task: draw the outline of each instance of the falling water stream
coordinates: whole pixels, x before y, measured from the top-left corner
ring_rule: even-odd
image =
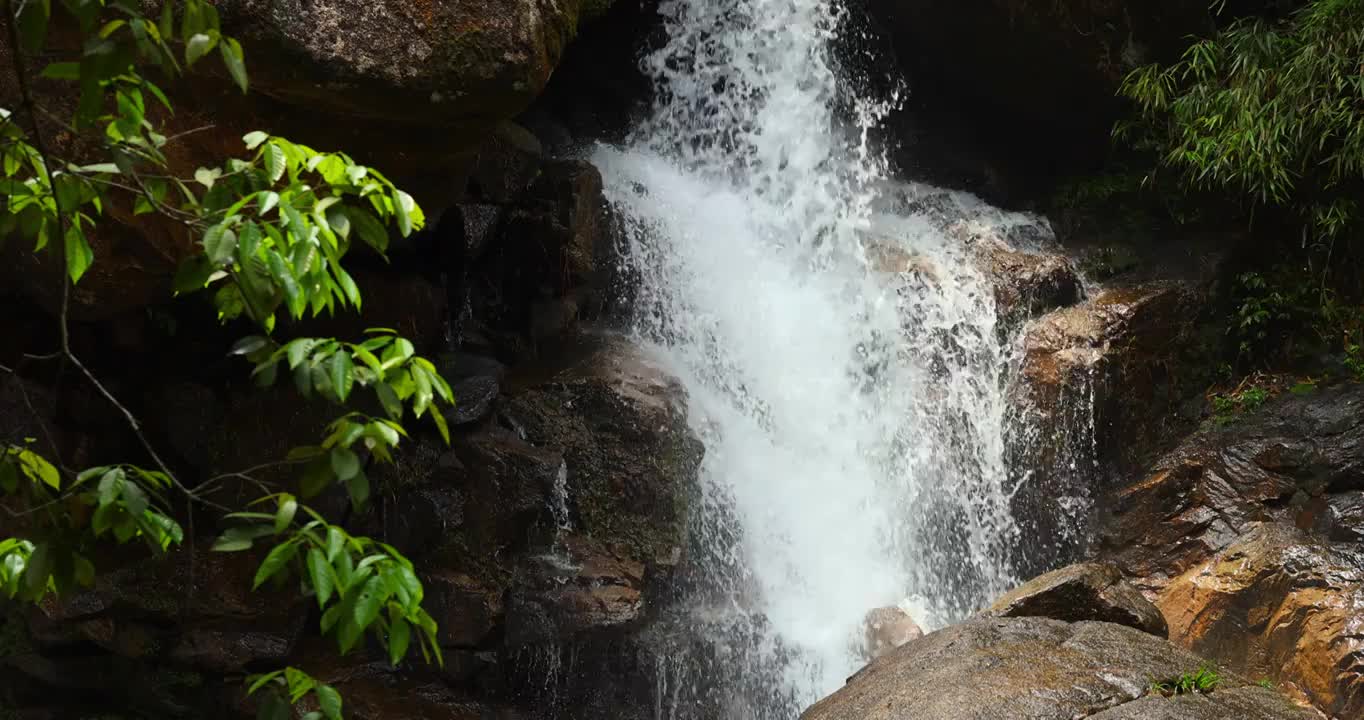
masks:
[[[831,48],[846,22],[838,0],[663,0],[669,41],[644,61],[657,83],[657,106],[623,147],[600,147],[593,158],[605,176],[608,197],[627,222],[632,270],[641,280],[636,331],[681,378],[688,391],[691,423],[706,444],[700,503],[693,509],[688,586],[660,659],[657,717],[789,720],[856,671],[861,621],[872,608],[898,604],[929,629],[960,618],[1015,582],[1008,559],[1021,534],[1010,512],[1011,477],[1005,465],[1011,340],[1000,329],[991,287],[974,263],[970,238],[981,227],[1039,226],[1036,219],[997,211],[970,197],[893,181],[868,137],[891,101],[853,96]]]

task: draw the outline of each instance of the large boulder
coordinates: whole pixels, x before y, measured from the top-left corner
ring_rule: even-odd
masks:
[[[1011,505],[1025,535],[1038,539],[1019,550],[1018,566],[1028,575],[1079,559],[1087,548],[1096,498],[1127,474],[1144,466],[1158,451],[1169,446],[1196,424],[1202,408],[1202,395],[1221,335],[1207,309],[1213,286],[1204,278],[1163,278],[1114,284],[1097,290],[1083,302],[1048,313],[1024,327],[1011,391],[1009,437],[1010,468],[1025,469]]]
[[[979,720],[1111,718],[1205,718],[1209,720],[1307,720],[1311,716],[1271,690],[1251,685],[1243,678],[1225,675],[1205,703],[1192,698],[1151,697],[1153,683],[1168,681],[1198,670],[1207,661],[1167,641],[1129,627],[1099,622],[1068,623],[1042,618],[971,619],[920,638],[877,660],[850,678],[846,686],[807,710],[801,720]],[[1157,701],[1179,703],[1189,714],[1173,715]],[[1144,712],[1133,714],[1128,706],[1143,703]]]
[[[572,529],[596,540],[627,546],[631,558],[646,563],[674,564],[684,543],[687,511],[702,453],[701,443],[686,424],[685,394],[679,382],[643,349],[617,337],[595,336],[584,339],[584,345],[564,352],[569,361],[551,369],[531,387],[511,392],[504,413],[526,439],[535,445],[560,449],[566,462],[563,491]]]
[[[427,0],[420,2],[357,0],[225,0],[218,4],[227,32],[238,34],[253,59],[255,88],[289,104],[323,112],[466,130],[486,128],[525,109],[545,86],[586,15],[602,12],[611,0],[573,0],[551,3],[523,0],[490,3],[483,0]]]
[[[1119,565],[1155,602],[1170,623],[1170,639],[1224,660],[1236,668],[1294,684],[1319,707],[1342,718],[1357,715],[1364,706],[1364,676],[1357,661],[1364,653],[1364,589],[1364,560],[1355,538],[1360,529],[1353,504],[1364,482],[1364,386],[1327,387],[1310,394],[1284,396],[1227,426],[1208,426],[1156,463],[1144,478],[1113,494],[1101,536],[1100,556]]]
[[[1158,609],[1122,578],[1116,565],[1097,563],[1082,563],[1044,574],[1001,596],[984,613],[991,617],[1046,617],[1073,622],[1085,620],[1109,622],[1128,626],[1165,638],[1168,631],[1166,621]]]
[[[1171,622],[1171,636],[1197,652],[1227,659],[1228,664],[1248,674],[1279,678],[1292,685],[1331,716],[1343,718],[1364,716],[1364,670],[1359,663],[1364,654],[1364,550],[1347,544],[1331,544],[1315,541],[1301,530],[1279,523],[1261,523],[1217,555],[1170,581],[1160,592],[1156,600]]]

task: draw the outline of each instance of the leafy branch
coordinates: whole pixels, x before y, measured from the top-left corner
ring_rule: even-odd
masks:
[[[424,226],[425,217],[413,199],[376,170],[357,164],[345,153],[325,153],[258,130],[243,136],[246,155],[180,178],[170,168],[167,147],[195,130],[169,135],[159,131],[156,118],[173,113],[172,102],[138,67],[151,64],[173,79],[216,50],[228,75],[243,93],[249,86],[242,47],[221,31],[217,10],[206,0],[167,0],[156,20],[144,17],[138,0],[59,0],[82,37],[77,56],[46,65],[41,77],[74,83],[80,99],[69,123],[36,103],[25,58],[45,52],[54,4],[51,0],[1,0],[28,130],[11,111],[0,107],[1,241],[15,233],[55,259],[61,270],[60,351],[45,357],[71,364],[121,414],[155,469],[120,463],[67,474],[26,445],[0,445],[0,508],[25,522],[21,536],[0,540],[0,592],[30,601],[92,583],[96,570],[88,558],[93,543],[110,538],[122,544],[139,538],[158,556],[193,535],[193,510],[207,490],[228,477],[256,482],[267,494],[250,506],[273,505],[273,514],[250,509],[226,515],[233,523],[213,545],[216,551],[239,551],[273,540],[252,585],[294,580],[322,609],[321,632],[335,637],[343,654],[372,634],[397,664],[406,656],[414,634],[424,658],[441,662],[435,622],[421,607],[423,589],[410,562],[388,544],[349,534],[294,498],[256,481],[251,470],[210,478],[191,489],[178,480],[156,451],[136,417],[71,350],[69,325],[70,292],[97,260],[91,240],[113,202],[130,201],[135,215],[155,213],[180,222],[202,250],[184,263],[175,276],[176,295],[209,290],[221,322],[245,317],[262,331],[239,341],[230,352],[254,363],[253,375],[261,385],[272,385],[285,367],[304,398],[316,395],[345,407],[357,388],[371,389],[383,418],[349,410],[328,426],[320,446],[299,448],[278,464],[300,464],[302,497],[314,496],[337,482],[345,484],[353,506],[363,509],[370,493],[361,455],[388,463],[407,431],[401,423],[409,410],[419,419],[428,414],[447,443],[450,435],[437,405],[455,402],[450,386],[412,344],[389,329],[372,330],[358,343],[326,338],[275,339],[281,321],[362,308],[361,291],[341,262],[356,243],[384,255],[392,224],[403,237]],[[312,696],[321,709],[304,717],[340,720],[339,693],[292,667],[252,679],[250,694],[264,690],[261,718],[282,719],[290,706]],[[41,118],[100,148],[99,163],[60,159],[43,140]],[[188,534],[172,517],[171,490],[187,496]]]

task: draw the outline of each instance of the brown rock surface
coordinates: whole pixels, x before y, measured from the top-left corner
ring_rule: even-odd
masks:
[[[992,617],[1045,617],[1072,622],[1087,620],[1108,622],[1128,626],[1163,638],[1167,636],[1167,624],[1159,610],[1122,578],[1117,566],[1100,563],[1082,563],[1057,570],[1040,576],[1001,596],[983,614]]]
[[[1159,704],[1147,714],[1129,712],[1126,707],[1166,697],[1146,699],[1153,679],[1173,678],[1196,669],[1205,661],[1165,640],[1125,626],[1094,622],[1067,623],[1043,618],[1012,618],[1004,619],[975,619],[926,635],[877,660],[849,679],[846,686],[804,712],[801,720],[984,720],[1172,717]],[[1248,720],[1252,718],[1308,720],[1309,716],[1272,691],[1243,689],[1247,681],[1227,676],[1208,702],[1199,706],[1202,714],[1175,716],[1213,720]],[[1225,692],[1237,694],[1233,703],[1215,702]]]
[[[506,643],[512,647],[537,644],[553,646],[572,642],[580,633],[614,629],[641,619],[645,603],[644,591],[645,568],[643,563],[633,560],[623,553],[582,537],[570,536],[563,539],[563,546],[552,555],[528,558],[519,571],[508,599]]]
[[[1024,330],[1014,384],[1011,388],[1010,467],[1028,469],[1011,504],[1024,533],[1038,541],[1020,550],[1019,566],[1029,575],[1081,558],[1088,544],[1095,498],[1127,473],[1139,468],[1193,426],[1214,344],[1208,338],[1217,335],[1202,313],[1211,287],[1199,279],[1165,279],[1101,288],[1080,304],[1055,310],[1030,323]]]
[[[1289,682],[1332,717],[1349,718],[1364,716],[1364,549],[1316,542],[1302,531],[1276,522],[1257,526],[1221,552],[1172,580],[1160,590],[1156,601],[1171,622],[1171,637],[1195,651],[1227,659],[1228,664],[1249,675],[1279,678]]]
[[[1204,428],[1156,464],[1144,479],[1115,493],[1103,532],[1100,556],[1119,564],[1155,601],[1169,621],[1171,639],[1254,676],[1267,676],[1293,685],[1320,708],[1336,717],[1353,717],[1364,711],[1364,556],[1354,539],[1353,501],[1364,478],[1364,386],[1324,387],[1312,394],[1281,396],[1253,415],[1241,417],[1228,426]]]
[[[703,448],[686,423],[685,394],[677,380],[665,371],[645,350],[613,336],[590,336],[562,352],[562,360],[547,367],[527,368],[508,382],[519,389],[509,391],[506,414],[532,444],[562,449],[566,465],[565,488],[574,531],[595,539],[630,546],[632,558],[644,562],[672,562],[683,544],[687,506]]]

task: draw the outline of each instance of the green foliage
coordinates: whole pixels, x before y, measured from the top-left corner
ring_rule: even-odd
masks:
[[[1192,673],[1185,673],[1176,678],[1163,681],[1152,681],[1151,692],[1169,696],[1196,693],[1204,694],[1212,692],[1221,682],[1221,678],[1214,668],[1208,665],[1204,665]]]
[[[1350,368],[1350,348],[1357,346],[1364,333],[1364,307],[1338,301],[1334,289],[1315,284],[1312,275],[1302,266],[1281,264],[1263,272],[1245,272],[1238,277],[1234,295],[1236,318],[1230,330],[1237,342],[1237,358],[1242,367],[1252,367],[1294,362],[1318,354],[1343,352]]]
[[[1214,421],[1219,425],[1231,424],[1238,416],[1251,413],[1263,406],[1271,396],[1270,391],[1263,387],[1251,387],[1222,394],[1214,394],[1211,399],[1214,413]]]
[[[1362,349],[1360,344],[1352,344],[1347,347],[1344,364],[1355,380],[1359,382],[1364,382],[1364,349]]]
[[[186,67],[200,59],[206,50],[218,46],[227,68],[245,90],[243,55],[237,41],[221,36],[216,9],[205,1],[166,2],[159,22],[143,17],[137,0],[63,0],[60,5],[89,40],[80,46],[79,56],[50,63],[41,71],[44,78],[74,82],[79,86],[79,103],[68,127],[75,132],[104,128],[98,139],[105,144],[110,161],[80,166],[53,156],[39,143],[32,142],[8,109],[0,109],[0,162],[6,199],[0,217],[0,238],[18,230],[39,251],[48,248],[62,256],[70,281],[78,282],[95,259],[87,236],[107,205],[103,190],[130,182],[140,184],[150,198],[158,188],[136,173],[138,166],[164,167],[167,160],[162,150],[170,140],[148,120],[148,95],[169,110],[169,103],[159,86],[136,71],[139,63],[158,65],[167,77],[176,77],[182,70],[174,48],[183,46]],[[7,0],[5,10],[18,14],[15,25],[21,46],[33,56],[44,50],[53,9],[51,0],[32,0],[16,4]],[[182,7],[177,25],[176,6]]]
[[[1314,0],[1283,21],[1243,20],[1189,48],[1180,61],[1168,66],[1150,65],[1131,72],[1119,92],[1136,103],[1140,116],[1136,122],[1120,124],[1116,132],[1139,148],[1150,150],[1189,187],[1234,192],[1259,203],[1285,207],[1297,213],[1318,240],[1332,240],[1356,221],[1358,184],[1364,177],[1364,80],[1358,71],[1364,60],[1364,0]]]
[[[281,670],[248,677],[248,696],[254,696],[260,693],[260,698],[257,715],[258,720],[290,720],[293,716],[291,707],[310,697],[320,710],[305,713],[300,720],[342,720],[342,697],[332,686],[322,683],[306,673],[294,667],[287,667]]]
[[[360,291],[340,262],[356,239],[383,253],[389,244],[385,222],[395,222],[404,237],[424,225],[424,215],[412,199],[375,170],[357,164],[343,153],[320,153],[308,147],[256,131],[243,137],[246,148],[255,153],[247,160],[232,160],[222,167],[197,169],[192,185],[175,180],[180,211],[190,214],[202,232],[203,254],[185,263],[176,278],[178,293],[216,287],[214,299],[223,320],[246,315],[270,333],[276,326],[275,313],[282,305],[292,319],[348,306],[360,310]],[[148,183],[157,196],[167,192],[160,184]]]
[[[357,386],[373,390],[388,419],[359,424],[367,426],[357,429],[357,423],[349,420],[334,428],[330,444],[348,448],[357,440],[364,439],[369,450],[384,460],[391,460],[389,450],[397,445],[398,436],[407,434],[396,423],[401,421],[408,403],[417,419],[428,413],[448,443],[448,429],[442,415],[432,410],[436,399],[453,405],[454,397],[450,387],[429,360],[415,355],[413,344],[386,327],[367,330],[368,339],[357,344],[322,338],[297,338],[281,346],[263,336],[245,337],[234,349],[234,353],[243,355],[256,364],[253,374],[262,385],[275,383],[281,366],[286,365],[300,394],[309,398],[316,394],[338,403],[345,403]]]
[[[362,293],[341,262],[357,241],[384,255],[391,225],[404,237],[423,226],[426,218],[412,198],[379,173],[338,152],[324,152],[257,130],[243,136],[244,156],[178,178],[170,167],[168,146],[178,138],[158,131],[158,120],[172,113],[171,101],[139,68],[153,67],[172,80],[216,51],[229,78],[245,93],[250,82],[241,45],[221,32],[217,11],[208,0],[167,0],[156,20],[143,16],[141,0],[1,0],[7,28],[23,50],[10,54],[25,106],[0,110],[1,240],[15,232],[62,263],[64,295],[97,260],[89,240],[115,202],[139,215],[154,212],[181,222],[201,248],[175,274],[176,294],[210,290],[220,321],[250,320],[261,332],[240,340],[230,352],[251,361],[257,382],[271,386],[286,367],[299,393],[347,407],[358,389],[371,390],[383,418],[349,410],[328,426],[320,445],[295,449],[287,460],[302,464],[301,495],[307,499],[341,482],[355,508],[363,508],[371,495],[364,458],[388,463],[407,432],[402,423],[409,410],[418,420],[427,414],[448,443],[449,433],[438,405],[455,402],[450,386],[412,344],[390,329],[371,330],[357,343],[328,338],[278,338],[285,322],[340,309],[361,310]],[[88,558],[96,542],[141,540],[157,555],[184,541],[168,494],[179,491],[192,504],[200,499],[165,468],[127,409],[80,363],[67,345],[66,310],[61,311],[62,359],[73,363],[124,416],[160,470],[122,464],[92,468],[71,476],[27,446],[0,445],[0,499],[26,520],[12,538],[0,539],[0,592],[29,601],[93,582],[96,570]],[[405,658],[414,638],[426,660],[441,662],[436,623],[421,607],[424,591],[410,562],[389,545],[344,531],[286,492],[269,492],[250,507],[271,506],[274,512],[246,511],[226,515],[232,523],[215,542],[217,552],[242,551],[270,541],[253,585],[296,583],[320,605],[322,634],[333,636],[344,654],[370,635],[385,648],[395,666]],[[304,720],[340,720],[342,700],[336,691],[292,667],[252,679],[249,693],[262,692],[261,720],[284,720],[291,706],[308,698],[320,708]],[[27,85],[27,59],[56,59],[41,70],[42,77],[76,84],[80,100],[68,123],[37,106]],[[34,121],[40,112],[101,154],[102,162],[78,165],[51,153]],[[55,5],[61,20],[78,29],[82,40],[70,56],[47,42]],[[16,112],[35,127],[26,131]]]
[[[1256,685],[1270,690],[1274,690],[1275,688],[1273,681],[1268,678],[1262,678],[1255,683]]]
[[[271,538],[277,541],[261,563],[254,579],[255,588],[269,581],[278,585],[292,577],[297,578],[305,593],[315,597],[321,612],[321,631],[334,637],[343,653],[349,652],[371,630],[396,666],[406,655],[414,633],[425,660],[440,662],[441,654],[436,638],[437,624],[420,606],[425,592],[410,562],[391,546],[365,537],[354,537],[286,493],[261,499],[277,505],[274,513],[244,512],[231,514],[229,518],[240,521],[221,536],[213,549],[226,552],[246,550],[262,539]],[[295,522],[301,513],[307,522],[300,525]]]
[[[29,447],[0,446],[0,497],[16,500],[33,511],[27,516],[35,527],[29,538],[0,539],[0,591],[8,597],[36,601],[51,592],[64,592],[78,585],[91,586],[96,571],[89,557],[95,543],[112,536],[120,545],[139,538],[155,553],[161,554],[183,541],[183,530],[170,516],[165,492],[173,486],[166,474],[129,465],[97,467],[85,470],[72,478],[65,478],[57,468]]]

